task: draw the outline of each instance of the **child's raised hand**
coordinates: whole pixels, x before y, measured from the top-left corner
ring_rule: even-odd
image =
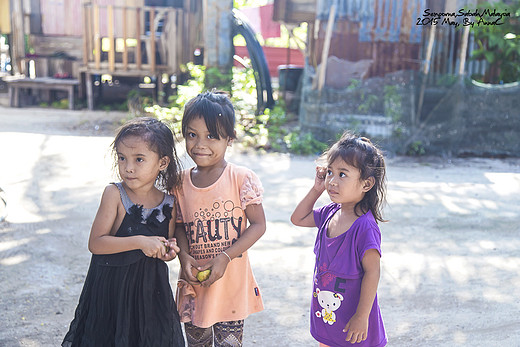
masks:
[[[142,240],[140,249],[147,257],[160,258],[165,256],[167,249],[168,241],[164,237],[156,236],[144,236]]]
[[[364,318],[358,315],[359,314],[355,314],[348,322],[342,331],[347,333],[346,341],[352,344],[361,342],[367,339],[368,323],[368,317]]]
[[[166,254],[163,256],[157,257],[160,259],[164,261],[170,261],[174,259],[180,251],[180,249],[177,245],[176,238],[172,238],[166,241],[168,242],[165,245],[166,250]]]
[[[327,172],[327,167],[317,166],[316,169],[316,174],[315,178],[314,189],[321,191],[321,192],[325,190],[325,179]]]

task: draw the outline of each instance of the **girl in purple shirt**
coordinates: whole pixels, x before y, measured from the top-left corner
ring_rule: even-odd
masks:
[[[346,346],[351,345],[377,347],[386,346],[387,340],[377,298],[377,288],[380,276],[381,234],[377,223],[384,221],[381,213],[382,205],[385,200],[386,179],[384,158],[380,150],[365,137],[356,137],[347,131],[325,154],[327,167],[316,167],[315,183],[309,192],[297,206],[291,217],[291,222],[297,226],[319,227],[314,249],[316,257],[314,276],[310,331],[313,337],[323,346]],[[314,205],[325,189],[333,203],[314,210]]]

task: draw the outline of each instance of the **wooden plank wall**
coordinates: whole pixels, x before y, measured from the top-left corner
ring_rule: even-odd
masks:
[[[42,29],[43,35],[54,36],[72,36],[81,37],[84,29],[84,19],[82,16],[82,3],[92,2],[100,6],[100,16],[107,17],[107,5],[114,5],[114,35],[118,36],[122,36],[123,18],[121,8],[125,6],[132,7],[144,6],[144,0],[96,0],[92,1],[76,0],[40,0],[40,4],[42,21]],[[131,36],[135,36],[135,26],[133,26],[134,18],[127,17],[129,34]],[[107,21],[100,22],[100,32],[102,36],[107,36],[108,32]]]
[[[54,36],[72,36],[81,37],[83,30],[83,24],[81,14],[81,10],[82,0],[40,0],[41,17],[42,29],[43,35]]]
[[[192,47],[191,42],[186,41],[187,36],[183,29],[187,21],[184,10],[180,9],[161,7],[138,7],[90,4],[85,4],[83,15],[85,37],[83,50],[84,54],[83,64],[88,73],[122,73],[128,76],[140,76],[165,72],[170,73],[177,72],[181,64],[187,63],[182,58],[184,51]]]

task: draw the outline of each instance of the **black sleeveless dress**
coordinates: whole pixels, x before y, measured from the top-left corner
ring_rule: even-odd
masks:
[[[75,314],[62,344],[63,347],[156,347],[185,346],[177,310],[169,281],[169,271],[165,261],[145,256],[141,249],[113,254],[103,255],[92,255],[91,262]],[[115,236],[120,237],[139,235],[168,237],[169,222],[175,197],[167,195],[159,206],[153,209],[145,209],[132,203],[121,184],[114,183],[119,189],[126,214]]]

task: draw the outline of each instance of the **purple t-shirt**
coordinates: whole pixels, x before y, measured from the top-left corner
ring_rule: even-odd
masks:
[[[349,320],[355,313],[359,302],[362,278],[364,274],[362,266],[362,259],[366,251],[370,249],[376,249],[381,255],[381,234],[375,219],[370,211],[359,217],[347,231],[337,237],[331,238],[327,237],[327,231],[330,219],[340,208],[339,204],[333,203],[314,210],[314,218],[318,231],[314,251],[316,255],[316,260],[311,308],[310,332],[317,341],[333,347],[352,346],[350,342],[345,341],[347,334],[342,331]],[[353,344],[357,346],[378,347],[386,345],[387,340],[382,318],[376,295],[369,318],[368,337],[364,342]]]

